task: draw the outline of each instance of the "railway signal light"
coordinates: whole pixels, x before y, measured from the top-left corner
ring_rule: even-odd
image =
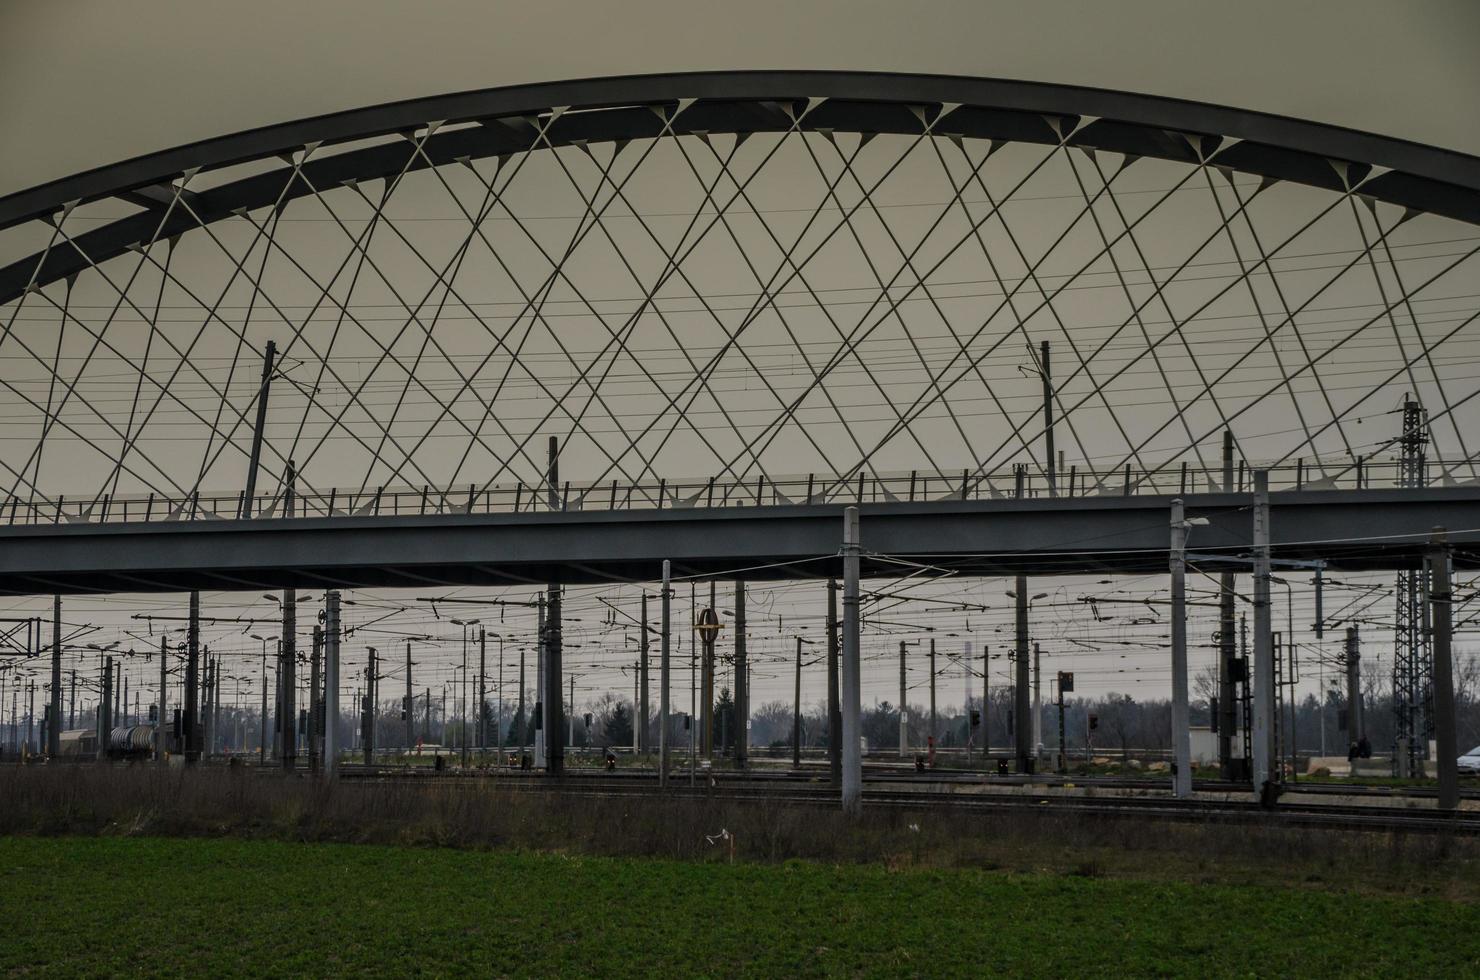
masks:
[[[1089,730],[1093,731],[1098,729],[1099,723],[1098,715],[1094,713],[1090,713],[1088,717],[1088,722]]]

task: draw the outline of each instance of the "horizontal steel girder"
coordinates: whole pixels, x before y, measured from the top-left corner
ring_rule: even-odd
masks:
[[[734,508],[469,515],[351,517],[0,527],[0,590],[11,594],[354,587],[653,581],[666,557],[679,573],[755,579],[814,578],[837,574],[842,504]],[[864,504],[860,509],[867,574],[901,575],[897,558],[969,575],[1146,572],[1167,568],[1169,498],[1147,496]],[[1274,554],[1281,559],[1330,561],[1331,566],[1358,570],[1415,565],[1433,527],[1446,527],[1458,565],[1480,567],[1480,487],[1293,492],[1271,494]],[[1189,517],[1206,517],[1210,524],[1192,528],[1189,558],[1196,568],[1216,569],[1249,546],[1251,523],[1248,494],[1195,494],[1184,497]],[[1198,552],[1221,557],[1199,563]]]

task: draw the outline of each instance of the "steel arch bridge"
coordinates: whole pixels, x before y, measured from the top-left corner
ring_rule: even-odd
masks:
[[[1480,160],[1399,140],[1245,111],[1117,92],[985,79],[822,72],[730,72],[595,79],[455,94],[341,113],[190,144],[0,198],[0,409],[7,419],[0,463],[0,577],[9,591],[176,588],[197,573],[250,588],[313,576],[336,583],[501,580],[550,574],[627,577],[666,554],[702,569],[817,554],[819,516],[855,500],[896,522],[890,549],[975,570],[1153,563],[1164,543],[1124,516],[1178,494],[1236,513],[1248,466],[1269,469],[1291,516],[1288,553],[1338,552],[1361,564],[1402,563],[1436,522],[1452,528],[1464,559],[1476,494],[1476,253],[1480,251]],[[1421,403],[1427,489],[1414,491],[1402,468],[1404,399]],[[560,441],[558,477],[544,451],[549,436]],[[1240,462],[1225,471],[1226,432]]]

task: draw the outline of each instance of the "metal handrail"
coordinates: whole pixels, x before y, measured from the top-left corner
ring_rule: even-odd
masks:
[[[1022,464],[995,473],[859,472],[844,477],[817,475],[731,480],[693,478],[630,483],[615,480],[599,483],[564,482],[553,496],[544,483],[518,483],[485,487],[446,488],[404,486],[255,496],[250,512],[254,520],[290,517],[393,516],[570,511],[614,511],[816,504],[1074,498],[1101,496],[1171,496],[1212,492],[1251,492],[1254,466],[1240,460],[1227,481],[1222,470],[1185,463],[1148,472],[1072,465],[1056,473]],[[155,495],[103,495],[91,498],[6,498],[0,505],[0,523],[11,526],[75,523],[120,523],[238,519],[243,512],[244,493],[197,493],[183,499]],[[1312,466],[1301,460],[1268,468],[1270,491],[1380,488],[1401,486],[1398,460],[1357,460],[1336,465]],[[1444,485],[1480,485],[1480,481],[1444,477]]]

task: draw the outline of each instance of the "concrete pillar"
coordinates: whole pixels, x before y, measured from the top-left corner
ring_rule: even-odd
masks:
[[[323,772],[330,777],[334,776],[337,770],[339,706],[340,624],[340,597],[338,591],[330,591],[325,594],[324,645],[324,669],[323,700],[324,727],[323,744]]]
[[[97,719],[99,731],[97,745],[97,758],[102,760],[107,758],[108,743],[113,725],[112,710],[113,682],[113,658],[109,655],[105,660],[101,695],[97,711]],[[16,723],[14,706],[12,712],[12,724]]]
[[[796,640],[794,698],[793,737],[793,767],[799,770],[801,758],[801,712],[800,708],[801,688],[801,663],[803,639],[799,635]]]
[[[52,651],[49,723],[47,737],[47,755],[52,758],[60,756],[60,740],[62,713],[62,672],[61,665],[62,653],[61,630],[61,598],[58,594],[54,597],[53,610]]]
[[[839,696],[839,679],[838,612],[837,603],[838,585],[836,579],[830,578],[827,583],[827,604],[826,639],[828,674],[828,750],[831,781],[834,786],[840,787],[842,780],[842,726]]]
[[[159,655],[159,687],[157,720],[155,736],[155,758],[162,764],[167,763],[168,749],[168,733],[170,729],[167,689],[168,667],[168,643],[166,637],[161,636]]]
[[[312,631],[310,666],[310,681],[308,727],[308,741],[309,767],[312,772],[318,772],[322,765],[322,685],[323,631],[321,625],[315,624]]]
[[[1279,782],[1279,774],[1274,752],[1275,684],[1270,587],[1270,524],[1267,470],[1253,472],[1254,493],[1253,514],[1253,586],[1254,632],[1253,696],[1251,751],[1252,780],[1255,797],[1260,799],[1266,782]]]
[[[1347,735],[1349,744],[1359,743],[1365,734],[1364,706],[1361,691],[1360,635],[1358,627],[1354,626],[1346,628],[1345,641],[1345,663],[1347,679]]]
[[[640,615],[639,703],[638,707],[637,728],[638,750],[645,753],[650,750],[650,722],[651,718],[649,688],[649,670],[650,632],[648,624],[648,596],[645,590],[641,595]]]
[[[670,562],[664,559],[662,567],[662,587],[660,597],[661,618],[660,624],[659,731],[659,778],[660,788],[666,789],[668,784],[669,762],[671,737],[670,726],[670,624],[671,591],[670,582]]]
[[[548,590],[545,623],[546,645],[545,654],[546,662],[544,718],[545,748],[545,768],[548,775],[560,775],[563,771],[565,742],[563,689],[561,595],[559,585],[551,585]]]
[[[705,758],[712,758],[714,751],[713,743],[715,724],[713,713],[715,692],[714,687],[715,661],[713,637],[709,642],[703,646],[700,667],[700,684],[699,729],[698,733],[699,751]],[[717,616],[719,611],[716,605],[716,583],[711,580],[709,606]]]
[[[201,735],[199,715],[199,591],[190,591],[186,651],[187,660],[184,687],[185,700],[182,721],[186,764],[192,764],[199,761],[201,753]]]
[[[1452,645],[1452,589],[1451,558],[1444,529],[1435,527],[1428,552],[1431,577],[1429,592],[1431,608],[1433,667],[1432,682],[1438,789],[1438,805],[1441,810],[1456,810],[1459,802],[1456,731],[1456,714],[1453,684]]]
[[[929,690],[930,706],[929,735],[938,741],[940,733],[938,723],[937,700],[937,686],[936,645],[935,638],[931,637],[929,643]]]
[[[898,704],[899,758],[907,758],[908,754],[907,701],[907,678],[906,641],[899,641],[899,700]]]
[[[845,507],[842,552],[844,582],[841,680],[842,750],[842,779],[841,801],[844,812],[856,814],[861,812],[862,797],[860,728],[861,716],[859,588],[861,546],[858,507]]]
[[[1173,751],[1172,793],[1179,798],[1190,796],[1192,788],[1185,577],[1185,555],[1187,532],[1183,500],[1177,498],[1171,502],[1170,539],[1172,682],[1172,703],[1171,716]]]
[[[536,685],[534,714],[538,717],[534,731],[533,766],[538,769],[545,769],[545,738],[544,727],[546,723],[544,702],[546,697],[545,649],[547,640],[546,631],[546,595],[541,593],[537,601]]]
[[[735,723],[734,740],[734,751],[736,767],[742,769],[746,767],[748,756],[748,738],[749,702],[746,609],[745,585],[743,581],[736,581],[735,647],[734,716]]]
[[[287,589],[282,592],[282,640],[279,671],[282,696],[280,717],[281,747],[281,763],[284,772],[291,772],[296,768],[297,758],[296,659],[296,590]]]
[[[1015,593],[1015,655],[1014,728],[1017,768],[1020,773],[1031,773],[1033,769],[1030,688],[1030,675],[1027,576],[1020,574],[1016,576]]]
[[[1234,779],[1233,754],[1233,738],[1237,727],[1236,692],[1234,677],[1234,662],[1237,656],[1236,624],[1235,619],[1236,573],[1225,572],[1220,575],[1220,606],[1217,719],[1219,758],[1222,777],[1226,780]],[[1234,440],[1230,429],[1223,432],[1222,459],[1222,493],[1233,492],[1234,472]]]

